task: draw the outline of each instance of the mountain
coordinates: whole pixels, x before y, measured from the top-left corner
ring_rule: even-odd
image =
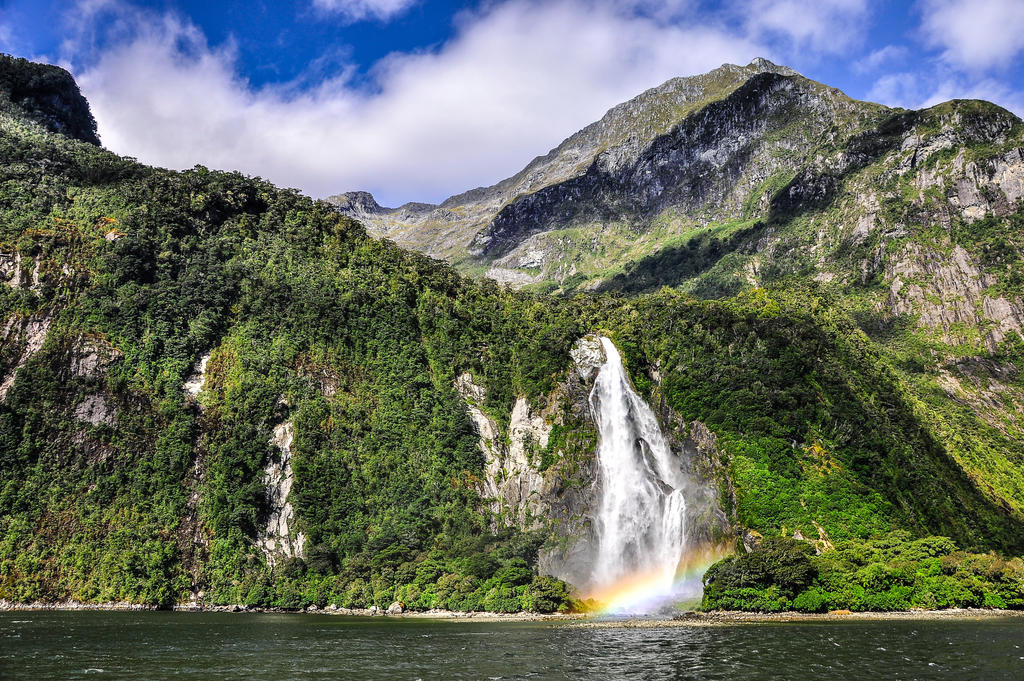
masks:
[[[0,62],[0,86],[2,90],[2,114],[15,118],[23,116],[51,131],[61,133],[98,146],[100,142],[97,133],[97,126],[87,102],[80,94],[77,85],[71,75],[62,69],[55,69],[23,59],[5,59]]]
[[[1021,243],[1012,223],[1019,218],[1024,189],[1024,128],[1017,116],[986,102],[957,100],[915,113],[852,100],[841,93],[759,58],[746,67],[727,65],[701,76],[671,80],[615,108],[507,181],[450,198],[438,206],[412,203],[394,210],[381,208],[367,193],[347,193],[331,200],[377,235],[502,281],[564,291],[583,288],[637,293],[670,284],[704,297],[727,296],[795,276],[824,283],[846,294],[861,294],[875,282],[875,302],[894,316],[912,313],[953,341],[958,322],[978,329],[989,350],[1024,324],[1024,312],[1019,297],[994,295],[1005,289],[996,280],[1016,280],[1013,267]],[[967,297],[944,285],[953,279],[961,279]],[[935,269],[952,252],[952,272]],[[991,239],[1006,245],[1005,253],[993,255]],[[921,278],[923,284],[906,286],[908,276]],[[937,224],[942,232],[927,234]]]
[[[939,258],[920,236],[889,246],[872,222],[864,240],[835,255],[836,277],[818,282],[811,271],[768,277],[767,251],[732,251],[736,257],[762,256],[765,285],[718,298],[696,298],[685,285],[626,296],[659,270],[636,264],[615,292],[561,296],[511,289],[371,236],[336,207],[237,173],[151,168],[98,147],[87,105],[66,71],[0,56],[0,407],[0,602],[66,601],[336,608],[388,607],[550,611],[571,606],[595,523],[598,427],[590,400],[606,337],[620,350],[629,382],[653,413],[680,468],[694,483],[686,518],[693,541],[763,557],[835,546],[843,569],[865,569],[858,594],[877,595],[905,572],[858,565],[856,556],[908,545],[917,553],[899,560],[962,587],[942,604],[981,605],[1020,586],[1020,559],[982,564],[962,551],[1024,552],[1024,476],[1020,474],[1019,371],[1024,349],[1011,326],[971,327],[966,314],[1018,304],[1016,217],[995,193],[981,193],[987,217],[928,226],[935,239],[964,239]],[[763,87],[793,101],[834,100],[819,116],[861,116],[861,105],[760,63],[746,76],[726,67],[689,94],[696,108],[750,98]],[[834,166],[812,164],[767,199],[781,222],[734,230],[782,240],[819,232],[819,213],[800,212],[807,205],[835,207]],[[950,145],[967,138],[1005,161],[1020,122],[989,104],[953,103],[924,119],[905,112],[879,134],[902,141],[904,126],[948,121]],[[877,253],[904,253],[896,298],[934,306],[935,319],[893,317],[875,302],[882,268],[843,283],[842,263]],[[762,603],[730,582],[747,568],[730,562],[714,572],[723,580],[714,598]],[[565,157],[538,165],[547,178],[590,179]],[[914,161],[922,170],[941,160],[988,168],[951,145],[935,162]],[[626,109],[604,133],[610,145],[631,125]],[[770,601],[778,609],[813,600],[793,590]],[[885,144],[866,141],[862,156],[845,153],[852,169]],[[378,211],[369,196],[348,196],[349,209]],[[656,146],[671,122],[658,122],[642,147]],[[697,240],[702,253],[746,241]],[[514,229],[491,241],[495,253],[515,241]],[[878,221],[913,201],[892,207],[879,198]],[[934,292],[939,284],[959,293],[947,302]],[[734,205],[704,192],[706,206]],[[980,290],[962,287],[976,268]],[[723,274],[712,267],[700,271],[708,282]],[[792,260],[817,252],[793,246]],[[686,262],[685,241],[672,262]]]
[[[610,110],[601,120],[583,129],[506,181],[451,197],[438,206],[414,203],[395,209],[380,208],[369,194],[357,191],[330,199],[377,234],[410,248],[453,261],[491,265],[490,277],[519,283],[576,278],[653,250],[660,240],[714,223],[742,219],[754,193],[777,188],[781,176],[802,163],[824,135],[872,124],[885,108],[851,100],[840,92],[805,79],[792,70],[758,58],[745,67],[725,65],[707,74],[672,80]]]
[[[1009,507],[1021,508],[1024,492],[1017,471],[1024,459],[1023,391],[1019,360],[1024,311],[1024,125],[1014,114],[983,100],[954,100],[920,111],[896,110],[852,98],[759,58],[745,67],[727,65],[701,76],[673,79],[615,108],[507,181],[450,198],[437,207],[414,203],[395,210],[381,209],[368,194],[349,194],[333,200],[345,212],[357,216],[373,234],[449,260],[461,269],[538,291],[565,294],[585,290],[634,295],[668,286],[702,299],[725,299],[745,292],[811,290],[848,315],[931,409],[946,445],[965,471]]]

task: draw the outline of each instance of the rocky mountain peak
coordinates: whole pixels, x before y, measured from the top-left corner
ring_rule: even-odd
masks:
[[[758,70],[758,72],[771,72],[789,76],[799,75],[795,70],[783,65],[778,65],[763,57],[754,57],[746,68],[750,68]]]
[[[353,216],[357,216],[374,215],[389,210],[379,205],[371,193],[364,191],[352,191],[329,197],[329,201],[333,203],[342,211]]]
[[[458,194],[437,205],[409,203],[397,209],[374,211],[347,195],[334,200],[343,211],[364,222],[371,233],[390,238],[400,245],[452,260],[481,260],[495,266],[490,275],[507,282],[528,283],[537,277],[522,270],[549,269],[551,244],[533,244],[531,235],[581,225],[651,219],[671,205],[697,206],[714,193],[721,194],[705,219],[736,217],[751,186],[747,181],[735,192],[729,188],[746,171],[737,165],[713,182],[704,177],[730,157],[742,165],[753,159],[758,167],[750,170],[754,183],[800,159],[818,135],[845,117],[884,110],[878,106],[852,100],[839,91],[804,78],[791,69],[759,57],[745,66],[726,64],[705,74],[674,78],[608,110],[601,119],[575,133],[545,155],[535,158],[523,170],[498,184]],[[794,125],[800,129],[781,143],[781,128]],[[680,196],[680,185],[696,190],[695,196]]]
[[[448,198],[439,205],[416,202],[407,203],[396,209],[381,208],[369,193],[356,191],[343,193],[329,198],[339,209],[355,218],[367,220],[371,230],[402,241],[402,222],[420,224],[434,213],[442,222],[449,222],[452,211],[466,216],[468,207],[470,218],[478,213],[485,217],[517,197],[582,173],[594,160],[597,155],[612,148],[628,147],[635,150],[667,131],[691,110],[701,104],[726,95],[754,76],[769,73],[787,77],[798,76],[796,71],[758,56],[746,66],[726,64],[705,74],[674,78],[610,109],[601,119],[572,135],[546,154],[535,158],[519,173],[491,187],[478,187]],[[436,255],[443,255],[443,245],[432,245],[421,249]]]

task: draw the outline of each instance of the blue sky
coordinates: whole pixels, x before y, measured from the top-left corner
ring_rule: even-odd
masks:
[[[74,73],[93,108],[105,147],[155,165],[182,168],[198,164],[252,173],[320,197],[351,189],[370,189],[382,203],[394,205],[411,200],[438,201],[451,194],[506,177],[618,103],[673,76],[698,74],[726,62],[745,63],[760,55],[861,98],[913,109],[955,97],[982,97],[1024,114],[1024,3],[1020,0],[920,0],[884,3],[871,0],[723,0],[714,3],[695,0],[499,0],[452,2],[425,0],[322,0],[223,2],[176,0],[0,0],[0,51],[65,66]]]

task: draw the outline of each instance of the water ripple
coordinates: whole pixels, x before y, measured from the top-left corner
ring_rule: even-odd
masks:
[[[104,678],[155,681],[166,679],[241,679],[285,681],[290,679],[427,680],[618,679],[671,680],[868,679],[1024,679],[1024,660],[1020,653],[1020,620],[906,622],[880,621],[769,624],[695,628],[583,628],[542,623],[490,623],[284,615],[245,615],[198,613],[38,612],[0,615],[0,679],[11,680]]]

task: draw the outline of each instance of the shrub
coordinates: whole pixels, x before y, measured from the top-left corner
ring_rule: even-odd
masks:
[[[795,597],[792,602],[792,609],[803,612],[814,613],[826,612],[829,609],[830,595],[818,587],[813,587],[802,592]]]
[[[897,611],[915,608],[934,609],[962,607],[1024,608],[1024,560],[1017,558],[1009,560],[990,554],[973,554],[959,551],[954,543],[945,537],[911,538],[906,532],[895,532],[883,537],[861,542],[847,541],[818,556],[809,555],[791,540],[766,539],[760,548],[748,554],[728,557],[712,566],[705,575],[704,608],[764,611],[784,607],[806,612],[822,612],[828,609],[847,609],[855,611]]]

